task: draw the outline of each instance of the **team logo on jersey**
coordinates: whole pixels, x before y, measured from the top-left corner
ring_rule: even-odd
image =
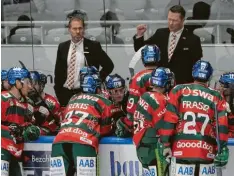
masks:
[[[191,95],[192,90],[188,87],[186,86],[187,87],[183,88],[182,92],[183,96],[187,96]]]

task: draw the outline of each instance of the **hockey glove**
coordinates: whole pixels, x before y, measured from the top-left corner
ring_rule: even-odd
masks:
[[[39,127],[32,125],[28,125],[30,126],[25,127],[23,134],[23,137],[25,142],[29,141],[33,141],[38,139],[40,135],[40,131]]]
[[[117,137],[130,137],[131,135],[131,130],[124,122],[124,118],[125,118],[127,117],[123,117],[121,118],[118,120],[117,120],[116,124],[116,128],[115,133]]]
[[[168,146],[169,147],[164,146],[164,144],[160,142],[158,142],[157,145],[158,145],[157,147],[159,151],[159,156],[161,159],[159,160],[163,160],[169,164],[170,162],[170,160],[172,156],[172,152],[170,147]]]
[[[50,114],[49,110],[45,107],[43,106],[39,106],[37,110],[34,112],[34,116],[36,121],[35,120],[35,124],[39,126],[42,125]]]
[[[227,147],[223,147],[221,150],[221,152],[216,155],[214,161],[215,166],[218,167],[223,167],[227,164],[229,156],[229,149]]]
[[[13,140],[16,144],[21,143],[24,141],[22,134],[23,136],[23,127],[22,127],[17,124],[11,124],[9,127],[11,137],[12,135]]]

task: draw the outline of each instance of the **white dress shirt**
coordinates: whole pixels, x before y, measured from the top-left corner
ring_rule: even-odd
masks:
[[[84,55],[84,51],[83,40],[79,41],[81,42],[76,43],[76,44],[71,41],[71,43],[69,49],[67,60],[67,64],[69,69],[70,59],[71,61],[72,50],[72,46],[75,45],[76,45],[76,64],[75,68],[76,66],[74,81],[74,85],[73,89],[75,89],[80,88],[80,84],[79,75],[80,69],[85,66],[85,62],[86,60]],[[67,87],[67,83],[68,79],[67,79],[64,85],[64,87],[68,88]],[[67,70],[68,72],[68,69]],[[68,73],[67,74],[68,76]]]
[[[176,36],[175,45],[175,49],[177,45],[181,35],[184,29],[184,27],[178,31],[174,33],[175,32],[170,32],[168,42],[168,54],[169,52],[170,44],[172,40],[172,35],[175,34]]]

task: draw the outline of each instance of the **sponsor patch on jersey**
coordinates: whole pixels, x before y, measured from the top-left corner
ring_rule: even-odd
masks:
[[[176,176],[191,176],[195,174],[195,165],[191,164],[192,165],[180,164],[176,163]]]
[[[200,164],[199,176],[216,176],[216,169],[214,164],[205,164],[207,165],[203,164]]]
[[[96,176],[96,168],[97,170],[96,161],[96,157],[77,157],[77,175],[88,176]]]
[[[91,145],[92,145],[92,141],[84,137],[80,137],[80,140]]]
[[[9,162],[4,160],[1,160],[1,176],[9,176]]]
[[[180,156],[184,153],[181,151],[176,151],[172,153],[174,154],[172,155],[176,156]]]
[[[50,171],[51,175],[55,176],[59,176],[66,175],[65,172],[64,162],[62,157],[51,157],[50,160]]]

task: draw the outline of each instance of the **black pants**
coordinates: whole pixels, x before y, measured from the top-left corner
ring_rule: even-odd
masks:
[[[81,89],[80,88],[71,90],[68,89],[63,87],[63,88],[58,91],[55,90],[56,94],[56,95],[61,106],[62,107],[68,106],[67,105],[71,97],[76,94],[81,93]]]

